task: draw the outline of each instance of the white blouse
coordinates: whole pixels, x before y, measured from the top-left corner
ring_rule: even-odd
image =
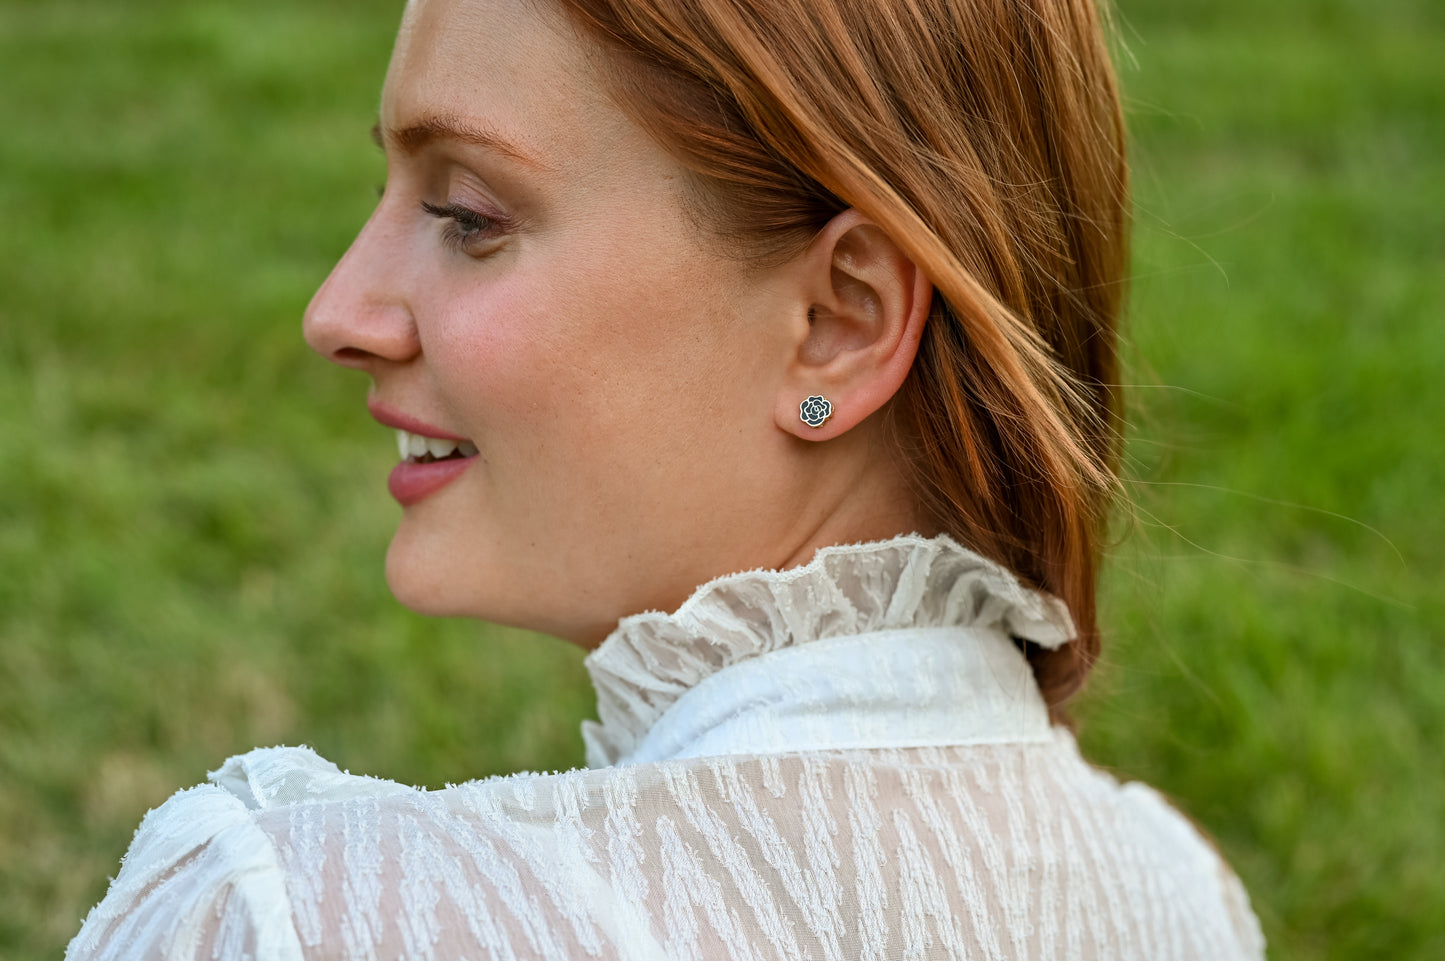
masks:
[[[826,548],[802,569],[730,575],[703,586],[675,613],[630,616],[586,661],[597,689],[600,722],[584,725],[589,769],[549,775],[521,774],[428,791],[342,772],[307,748],[269,748],[229,759],[205,784],[179,793],[145,818],[111,888],[68,948],[67,959],[435,959],[628,959],[828,961],[902,959],[1260,959],[1264,943],[1242,887],[1211,846],[1155,792],[1139,784],[1123,785],[1082,761],[1070,733],[1054,728],[1015,637],[1056,648],[1073,634],[1062,603],[1024,588],[1012,574],[945,538],[909,536],[874,544]]]

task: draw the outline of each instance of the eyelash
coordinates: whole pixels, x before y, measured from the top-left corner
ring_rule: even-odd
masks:
[[[453,203],[438,205],[423,201],[420,206],[427,214],[447,222],[443,232],[446,244],[454,250],[465,253],[469,242],[482,239],[493,239],[503,232],[503,225],[498,218],[485,215],[466,207]]]

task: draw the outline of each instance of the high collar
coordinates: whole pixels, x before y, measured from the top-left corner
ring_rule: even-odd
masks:
[[[599,721],[583,725],[589,767],[717,752],[740,754],[782,743],[796,747],[878,747],[878,726],[866,737],[846,733],[861,728],[817,719],[829,695],[872,704],[870,717],[911,718],[903,728],[888,726],[893,741],[915,736],[938,744],[942,728],[982,730],[984,739],[1038,726],[1042,702],[1030,678],[1020,694],[1019,666],[1028,667],[1010,639],[1016,637],[1053,649],[1073,638],[1073,625],[1062,601],[1023,586],[1011,572],[945,537],[907,535],[885,541],[823,548],[804,566],[781,571],[761,570],[729,575],[704,584],[674,613],[650,612],[628,617],[585,661],[597,692]],[[924,700],[948,714],[928,718],[917,709]],[[812,711],[798,711],[786,701],[809,697]],[[814,718],[801,726],[778,719],[805,714]],[[1027,723],[1007,719],[1015,707],[1027,713]],[[807,745],[783,738],[788,732],[812,739]],[[920,687],[908,680],[918,672],[930,673]],[[815,689],[821,678],[831,695]],[[949,707],[959,698],[973,702]],[[838,736],[819,733],[836,727]]]

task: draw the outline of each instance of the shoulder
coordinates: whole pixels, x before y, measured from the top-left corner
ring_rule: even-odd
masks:
[[[1209,837],[1156,789],[1140,782],[1130,782],[1121,787],[1121,794],[1137,813],[1141,821],[1152,827],[1161,849],[1176,855],[1187,856],[1195,874],[1217,899],[1242,949],[1248,957],[1264,958],[1265,940],[1244,885]]]
[[[1082,761],[1072,735],[1060,730],[1055,740],[1061,751],[1077,764],[1076,783],[1103,817],[1099,826],[1099,835],[1113,840],[1122,858],[1149,866],[1174,884],[1169,896],[1177,904],[1193,902],[1201,909],[1217,914],[1233,935],[1244,957],[1264,958],[1265,941],[1244,886],[1208,835],[1159,790],[1139,781],[1120,782],[1113,775]]]
[[[622,953],[629,957],[658,957],[637,912],[611,905],[609,890],[588,847],[610,798],[630,793],[631,776],[614,770],[511,775],[430,791],[343,771],[308,748],[260,749],[228,760],[202,785],[179,792],[144,818],[111,887],[68,948],[67,959],[300,959],[337,945],[366,945],[365,956],[414,956],[425,942],[465,957],[494,951],[519,958],[598,955],[607,944],[638,946]]]
[[[180,791],[144,817],[105,898],[93,909],[67,951],[67,959],[157,957],[171,958],[252,956],[288,961],[302,956],[288,894],[282,856],[259,820],[264,811],[343,798],[397,796],[414,790],[390,782],[348,775],[307,748],[271,748],[231,758],[202,785]]]
[[[305,746],[259,749],[230,758],[217,770],[210,773],[208,780],[251,810],[264,810],[301,804],[364,798],[396,797],[422,794],[420,790],[383,779],[349,774]]]

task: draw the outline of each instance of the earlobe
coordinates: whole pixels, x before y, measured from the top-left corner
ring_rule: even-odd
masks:
[[[856,210],[848,210],[831,220],[793,267],[797,270],[800,312],[805,310],[809,322],[800,335],[777,401],[777,426],[806,440],[825,440],[842,435],[883,407],[903,384],[914,360],[932,302],[932,283],[885,232]]]

